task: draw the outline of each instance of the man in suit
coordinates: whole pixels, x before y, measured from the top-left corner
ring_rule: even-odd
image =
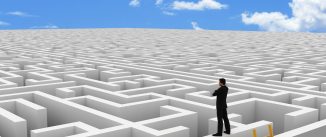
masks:
[[[226,100],[228,92],[228,87],[225,85],[226,81],[224,78],[220,78],[219,81],[219,83],[220,87],[216,90],[214,91],[213,96],[216,96],[216,108],[217,112],[218,126],[217,133],[213,134],[213,136],[222,136],[223,124],[223,119],[224,121],[226,131],[223,132],[229,135],[231,131],[230,129],[230,125],[227,112],[227,105]]]

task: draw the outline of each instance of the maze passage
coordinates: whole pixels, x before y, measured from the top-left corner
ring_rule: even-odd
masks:
[[[227,100],[228,104],[228,114],[231,126],[231,134],[222,136],[237,137],[252,137],[254,132],[260,137],[272,134],[276,137],[324,137],[326,132],[326,34],[257,32],[214,31],[136,29],[74,29],[70,30],[59,29],[55,30],[24,30],[0,31],[0,137],[209,137],[217,131],[217,121],[215,103],[217,98],[211,94],[218,88],[218,78],[225,78],[229,89]]]

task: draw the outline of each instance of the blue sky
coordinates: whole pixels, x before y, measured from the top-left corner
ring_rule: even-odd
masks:
[[[158,5],[157,0],[133,0],[137,2],[132,4],[132,0],[0,0],[0,29],[22,29],[45,28],[146,28],[191,29],[226,30],[239,30],[294,31],[309,31],[322,32],[326,22],[319,23],[323,21],[323,15],[316,17],[319,22],[312,24],[313,26],[308,28],[295,25],[302,24],[303,19],[299,17],[293,17],[293,7],[289,6],[291,2],[300,6],[300,2],[302,4],[315,6],[318,4],[312,3],[305,4],[300,0],[209,0],[164,0]],[[214,7],[214,4],[221,4],[227,6],[223,8]],[[175,7],[176,1],[179,2],[179,9]],[[322,9],[320,14],[325,14],[325,10]],[[200,4],[201,1],[206,1],[206,6],[204,2]],[[318,0],[322,2],[326,2],[325,0]],[[291,21],[296,19],[300,21]],[[245,18],[243,14],[247,15]],[[274,20],[281,20],[277,22]]]

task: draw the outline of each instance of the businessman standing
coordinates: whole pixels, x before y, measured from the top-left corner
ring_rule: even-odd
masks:
[[[219,83],[220,87],[216,90],[214,91],[213,96],[216,96],[216,108],[217,114],[218,126],[217,133],[213,134],[213,136],[222,136],[223,124],[223,119],[224,121],[226,131],[223,133],[230,134],[231,130],[230,129],[230,125],[227,112],[227,105],[226,100],[228,92],[228,87],[224,84],[226,84],[226,80],[224,78],[220,78],[219,81]]]

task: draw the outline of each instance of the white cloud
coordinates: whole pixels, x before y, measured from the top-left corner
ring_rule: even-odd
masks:
[[[2,21],[0,21],[0,26],[6,26],[10,25],[10,23]]]
[[[191,22],[192,28],[195,30],[205,30],[203,28],[199,27],[198,23],[196,22]]]
[[[292,18],[282,13],[278,12],[256,12],[252,14],[246,13],[242,13],[242,22],[248,25],[251,24],[258,25],[261,29],[269,31],[322,31],[322,30],[326,31],[326,0],[293,0],[289,5],[292,10]]]
[[[140,1],[138,0],[131,0],[129,3],[130,6],[135,7],[139,7],[140,5]]]
[[[164,11],[162,12],[164,15],[173,16],[175,15],[175,13],[167,11]]]
[[[32,29],[58,29],[59,27],[55,25],[49,24],[50,25],[40,26],[34,26],[30,28]]]
[[[172,4],[172,8],[176,10],[202,10],[207,9],[218,10],[222,9],[227,8],[227,5],[222,4],[214,0],[201,0],[196,3],[192,2],[180,1],[174,1]]]
[[[25,12],[17,11],[11,11],[13,12],[8,12],[5,14],[14,16],[27,17],[37,17],[34,15],[32,15]]]
[[[159,5],[163,3],[163,0],[156,0],[155,5]]]

